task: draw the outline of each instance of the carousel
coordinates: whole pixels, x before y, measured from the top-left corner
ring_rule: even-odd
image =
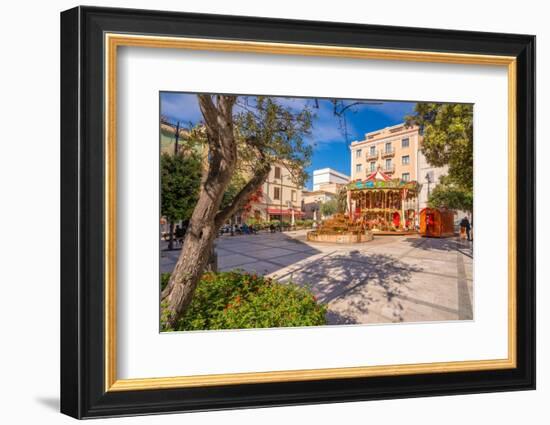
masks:
[[[357,180],[347,184],[347,194],[348,210],[352,221],[377,234],[384,235],[409,234],[416,233],[415,224],[417,220],[416,214],[417,208],[417,198],[420,188],[419,184],[415,181],[406,181],[399,179],[394,179],[379,170],[369,175],[365,180]]]

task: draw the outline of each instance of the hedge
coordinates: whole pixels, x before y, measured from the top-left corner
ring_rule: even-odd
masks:
[[[168,331],[261,328],[307,326],[318,326],[326,324],[326,306],[317,302],[315,297],[310,290],[292,283],[280,283],[272,279],[257,275],[233,271],[235,272],[208,273],[204,274],[196,289],[193,299],[186,313],[179,321],[175,329],[168,328],[161,317],[163,330]],[[164,274],[163,280],[167,280]]]

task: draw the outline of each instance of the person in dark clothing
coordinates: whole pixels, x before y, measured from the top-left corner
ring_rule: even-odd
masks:
[[[461,227],[465,229],[467,236],[467,240],[470,241],[471,241],[471,234],[470,236],[471,226],[469,221],[466,216],[461,220],[460,225]]]
[[[185,229],[178,224],[176,226],[176,231],[175,229],[174,235],[176,238],[176,243],[179,245],[183,245],[183,238],[185,235]]]

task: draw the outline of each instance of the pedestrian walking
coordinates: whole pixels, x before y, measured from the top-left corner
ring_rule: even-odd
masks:
[[[467,236],[467,240],[470,241],[471,241],[471,235],[470,233],[471,229],[471,225],[467,217],[465,217],[461,220],[460,225],[460,227],[465,230]]]

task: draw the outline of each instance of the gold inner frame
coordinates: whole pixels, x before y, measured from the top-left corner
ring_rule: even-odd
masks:
[[[516,145],[516,57],[502,56],[380,49],[225,40],[168,37],[106,33],[104,41],[105,49],[105,184],[105,351],[105,391],[120,391],[260,383],[380,376],[491,370],[515,368],[517,363],[516,354]],[[116,371],[117,354],[116,321],[116,186],[116,150],[117,48],[121,46],[238,52],[385,60],[502,66],[507,68],[508,76],[508,357],[504,359],[370,366],[259,372],[128,379],[118,379]]]

